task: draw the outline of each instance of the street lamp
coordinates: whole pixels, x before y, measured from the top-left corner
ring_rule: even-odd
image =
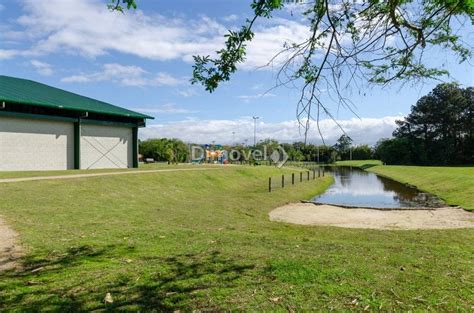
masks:
[[[257,120],[260,118],[257,116],[253,116],[254,124],[254,148],[256,145],[256,134]]]

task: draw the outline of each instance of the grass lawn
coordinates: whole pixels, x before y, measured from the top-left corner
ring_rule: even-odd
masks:
[[[161,162],[159,163],[140,164],[139,168],[133,168],[105,169],[77,170],[63,170],[41,171],[0,171],[0,179],[20,178],[27,177],[59,176],[66,175],[99,173],[120,172],[130,171],[145,170],[170,169],[174,169],[204,167],[218,166],[220,165],[204,164],[200,165],[182,164],[169,164]]]
[[[327,177],[267,193],[268,176],[278,177],[282,170],[269,167],[237,167],[205,172],[163,173],[0,184],[0,213],[21,235],[21,240],[27,251],[24,271],[0,273],[0,311],[34,311],[40,309],[54,311],[121,309],[126,310],[259,310],[380,310],[393,311],[448,310],[471,311],[474,305],[473,229],[434,231],[387,231],[300,226],[269,222],[267,213],[272,209],[287,202],[307,199],[324,190],[333,180]],[[108,291],[115,301],[107,306],[103,300]]]
[[[382,165],[382,162],[379,160],[351,160],[349,161],[338,161],[337,160],[336,165],[341,166],[351,166],[363,168],[368,168],[372,166],[378,165]]]
[[[458,205],[469,210],[474,211],[474,167],[433,167],[411,166],[375,166],[367,170],[393,179],[398,181],[416,186],[420,189],[434,194],[445,200],[447,204],[454,205]]]

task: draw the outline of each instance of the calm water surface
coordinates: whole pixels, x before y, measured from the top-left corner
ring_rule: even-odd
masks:
[[[390,179],[378,176],[373,173],[367,172],[357,168],[349,167],[330,167],[326,169],[334,176],[335,182],[326,192],[312,199],[312,201],[320,203],[359,207],[382,208],[399,208],[422,207],[438,207],[442,206],[442,202],[436,197]]]

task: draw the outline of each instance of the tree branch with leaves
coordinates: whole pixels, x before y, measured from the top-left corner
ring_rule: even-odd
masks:
[[[461,64],[472,57],[472,48],[457,32],[460,28],[474,25],[474,0],[316,0],[310,1],[254,0],[251,4],[253,15],[238,31],[229,30],[224,48],[216,52],[216,56],[194,56],[194,62],[192,83],[201,83],[208,92],[214,92],[221,83],[230,80],[232,75],[238,70],[238,65],[245,62],[248,43],[254,39],[254,29],[259,19],[268,19],[290,1],[305,7],[303,14],[309,26],[308,38],[301,42],[287,42],[279,53],[270,59],[268,65],[278,66],[275,88],[285,86],[291,88],[298,88],[300,93],[296,107],[296,116],[304,132],[305,142],[308,136],[311,122],[315,120],[320,136],[319,123],[320,117],[324,114],[335,120],[330,110],[330,103],[354,112],[355,106],[344,92],[352,86],[359,90],[373,86],[386,86],[396,81],[404,83],[430,79],[439,79],[450,74],[449,71],[438,64],[430,65],[428,54],[437,49],[448,51],[457,57]],[[121,0],[128,8],[135,7],[135,0]],[[115,9],[121,11],[120,0],[114,0]]]

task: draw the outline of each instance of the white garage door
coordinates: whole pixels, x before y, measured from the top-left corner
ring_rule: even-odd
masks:
[[[132,151],[132,128],[120,127],[89,125],[82,124],[81,127],[81,169],[108,168],[127,168],[133,166]]]
[[[0,117],[0,170],[64,170],[73,168],[74,156],[74,148],[73,123],[59,122],[45,120],[27,119],[23,119]]]

